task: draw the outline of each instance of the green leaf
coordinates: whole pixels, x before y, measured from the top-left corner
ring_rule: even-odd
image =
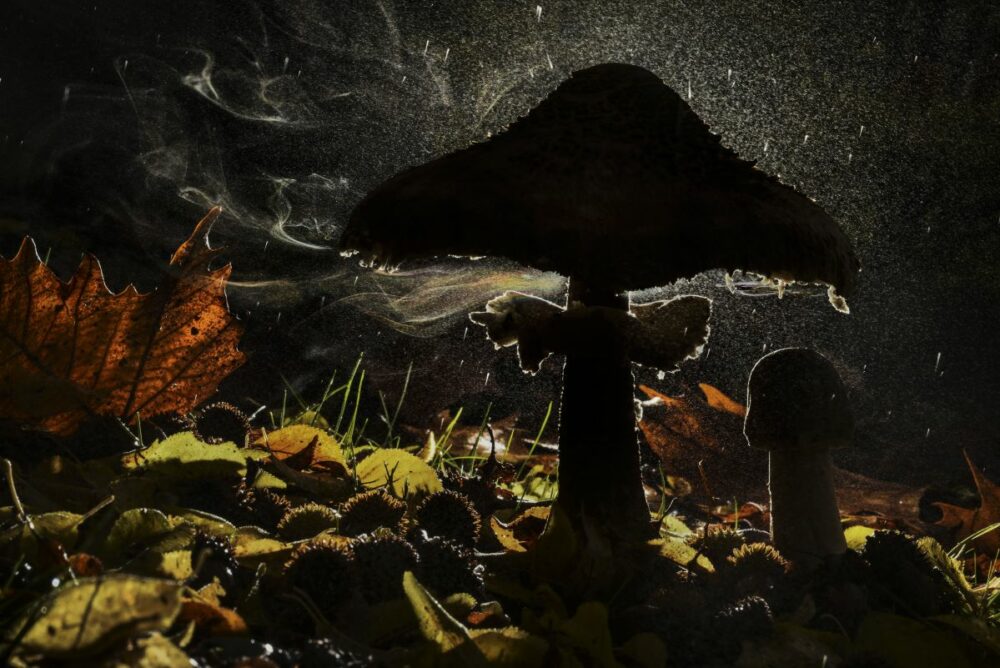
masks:
[[[378,449],[356,465],[357,478],[366,489],[375,489],[385,487],[391,480],[393,490],[396,495],[410,497],[428,495],[442,490],[443,487],[434,469],[414,455],[399,449]]]
[[[145,632],[167,630],[181,609],[181,586],[174,581],[138,577],[124,574],[114,574],[109,576],[82,579],[64,586],[49,596],[41,605],[42,615],[30,625],[21,642],[23,649],[55,657],[70,656],[77,662],[84,655],[98,652],[115,643]]]

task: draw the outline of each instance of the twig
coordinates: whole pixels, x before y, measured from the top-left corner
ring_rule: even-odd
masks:
[[[17,512],[19,521],[24,524],[31,526],[30,518],[24,508],[18,494],[15,484],[12,463],[8,458],[2,459],[5,475],[7,480],[8,490],[12,500],[13,505]]]

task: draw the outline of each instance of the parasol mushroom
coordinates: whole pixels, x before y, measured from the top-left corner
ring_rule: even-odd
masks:
[[[750,446],[769,451],[769,483],[772,542],[783,555],[799,567],[812,567],[831,557],[843,554],[847,549],[833,483],[833,468],[830,449],[847,446],[853,441],[854,421],[843,382],[829,361],[817,352],[801,348],[784,348],[760,358],[751,372],[747,393],[747,411],[744,432]]]
[[[441,256],[499,256],[570,277],[566,308],[523,295],[504,295],[476,317],[500,347],[520,339],[522,364],[532,371],[550,351],[566,355],[560,419],[560,486],[558,503],[576,525],[636,536],[649,530],[649,517],[639,474],[632,359],[670,370],[687,357],[696,356],[707,336],[708,300],[697,296],[631,308],[627,291],[659,286],[715,268],[750,271],[775,279],[825,283],[834,304],[844,311],[859,268],[849,242],[835,222],[813,201],[761,172],[726,148],[681,98],[650,71],[626,64],[602,64],[575,73],[523,118],[490,139],[397,174],[370,192],[354,210],[340,242],[345,253],[360,253],[363,262],[391,267],[405,259]]]

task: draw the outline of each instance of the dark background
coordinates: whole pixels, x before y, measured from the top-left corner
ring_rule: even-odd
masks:
[[[409,365],[414,371],[404,415],[412,423],[428,422],[440,408],[462,406],[476,423],[491,400],[495,417],[518,411],[528,428],[558,393],[557,364],[535,378],[520,375],[510,350],[495,354],[478,329],[467,333],[464,314],[507,288],[556,296],[560,279],[493,263],[443,263],[384,278],[359,269],[333,250],[347,214],[368,188],[402,168],[482,138],[518,118],[576,68],[610,60],[647,66],[679,91],[729,146],[815,198],[844,226],[864,266],[849,317],[836,313],[822,296],[754,297],[728,294],[717,272],[636,299],[693,291],[715,297],[710,355],[663,379],[643,369],[639,379],[673,394],[706,380],[742,401],[747,374],[761,352],[788,345],[812,345],[833,359],[848,383],[861,426],[857,447],[840,461],[871,475],[917,484],[964,479],[962,448],[1000,480],[998,308],[1000,244],[1000,10],[994,2],[763,2],[516,1],[286,0],[281,2],[116,0],[6,1],[0,4],[0,250],[9,257],[23,234],[31,234],[60,276],[69,276],[84,250],[100,257],[113,290],[133,281],[148,290],[169,255],[209,205],[220,202],[228,212],[212,234],[235,268],[230,304],[248,321],[251,362],[224,390],[249,407],[280,400],[284,380],[305,393],[365,351],[370,385],[395,400]]]

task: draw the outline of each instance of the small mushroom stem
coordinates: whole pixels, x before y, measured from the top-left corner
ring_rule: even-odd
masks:
[[[641,483],[634,394],[634,379],[622,329],[613,320],[597,316],[587,321],[587,335],[592,339],[588,346],[567,353],[564,368],[559,431],[559,505],[578,528],[586,521],[604,531],[626,536],[643,537],[649,533],[649,513]],[[610,307],[627,312],[629,307],[628,296],[596,291],[576,280],[571,280],[567,308],[572,309],[577,305]]]
[[[769,458],[769,484],[772,540],[776,548],[787,558],[798,566],[813,567],[827,558],[845,553],[847,546],[841,523],[833,480],[832,461],[828,450],[786,450],[772,449]]]

